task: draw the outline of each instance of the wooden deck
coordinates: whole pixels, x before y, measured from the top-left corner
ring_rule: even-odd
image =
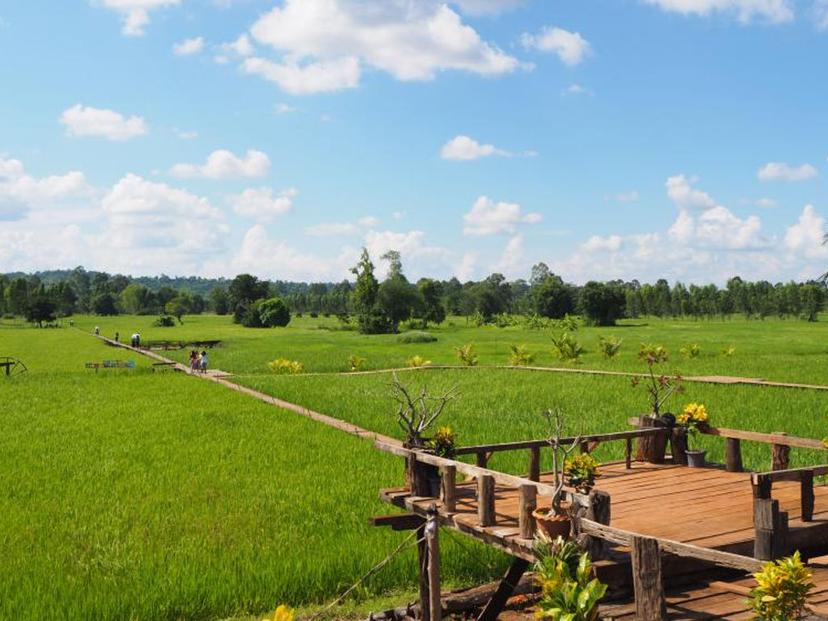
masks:
[[[644,536],[670,540],[752,556],[754,535],[753,496],[750,474],[728,472],[716,467],[697,469],[680,466],[633,462],[630,470],[622,462],[603,465],[596,489],[611,494],[611,526]],[[456,484],[456,512],[444,513],[439,499],[414,497],[405,489],[383,490],[380,495],[384,500],[409,511],[425,516],[430,506],[437,504],[441,524],[459,530],[519,557],[533,561],[532,540],[519,538],[519,497],[516,489],[499,485],[495,487],[496,524],[483,528],[479,523],[475,481],[466,481]],[[828,542],[828,486],[814,486],[816,500],[813,521],[801,521],[799,484],[795,482],[774,483],[773,497],[779,501],[781,511],[788,511],[790,532],[789,545],[805,549],[810,542]],[[538,506],[548,505],[548,499],[539,495]],[[550,483],[550,475],[541,475],[541,483]]]

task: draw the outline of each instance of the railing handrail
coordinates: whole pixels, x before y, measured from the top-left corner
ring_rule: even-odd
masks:
[[[459,447],[455,451],[455,455],[466,455],[484,452],[490,453],[521,450],[535,448],[541,448],[549,446],[548,439],[509,442],[483,445],[476,445]],[[605,442],[616,441],[640,437],[648,435],[655,435],[668,432],[668,428],[643,428],[637,430],[575,436],[560,439],[559,442],[565,444],[576,441],[583,442]]]
[[[828,450],[821,440],[792,436],[782,433],[770,433],[749,431],[725,428],[707,427],[709,428],[699,429],[701,433],[709,435],[775,445],[818,450]]]
[[[751,478],[753,485],[759,485],[762,479],[769,480],[775,482],[788,481],[793,482],[802,480],[803,476],[809,473],[813,476],[821,476],[828,475],[828,464],[821,464],[819,465],[809,466],[792,469],[752,473]]]
[[[555,492],[555,486],[542,483],[526,478],[472,465],[445,457],[441,457],[418,450],[410,449],[377,440],[374,445],[379,449],[400,457],[409,458],[413,457],[416,461],[437,467],[454,467],[456,471],[469,476],[478,478],[484,476],[489,476],[498,484],[518,489],[522,486],[533,486],[539,495],[552,496]],[[577,497],[579,504],[586,507],[590,506],[588,496],[565,490],[562,492],[566,498],[571,501]]]

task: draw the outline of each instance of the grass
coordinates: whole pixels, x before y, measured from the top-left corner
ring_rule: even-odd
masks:
[[[440,364],[457,364],[455,347],[473,342],[482,366],[464,369],[418,369],[399,372],[402,380],[441,391],[457,385],[461,394],[444,415],[463,445],[544,437],[541,409],[558,405],[565,411],[570,431],[613,431],[627,428],[626,419],[646,410],[646,395],[623,378],[548,373],[495,367],[507,363],[510,345],[525,343],[540,365],[559,366],[548,333],[515,328],[474,328],[459,320],[430,331],[437,342],[406,344],[393,335],[368,337],[339,329],[337,319],[298,319],[285,329],[257,330],[232,325],[230,318],[204,315],[172,328],[152,328],[153,317],[75,317],[76,329],[43,330],[0,323],[0,354],[21,357],[31,370],[27,376],[0,381],[3,414],[0,430],[0,524],[4,553],[0,558],[0,617],[209,619],[262,614],[282,601],[309,611],[337,595],[402,541],[402,534],[367,527],[368,516],[390,512],[376,498],[377,489],[402,484],[402,461],[372,449],[371,444],[213,384],[169,372],[153,373],[147,359],[105,346],[88,335],[97,324],[106,336],[118,330],[123,340],[138,329],[145,340],[223,340],[211,354],[211,365],[234,373],[237,382],[376,431],[400,437],[389,398],[390,374],[346,375],[352,354],[366,358],[364,369],[402,367],[416,355]],[[706,322],[648,320],[624,327],[580,330],[576,337],[586,346],[582,367],[643,371],[636,357],[639,342],[664,343],[674,356],[665,370],[694,374],[741,375],[793,381],[824,382],[826,322],[814,324],[780,320]],[[686,392],[669,404],[674,410],[690,400],[706,403],[716,425],[823,438],[825,392],[687,383]],[[503,557],[450,533],[443,540],[443,572],[454,585],[492,579],[503,570]],[[411,550],[372,579],[337,616],[387,606],[390,593],[399,594],[415,585],[414,555]],[[743,443],[745,466],[767,470],[771,459],[768,446]],[[310,373],[276,377],[265,366],[277,357],[300,361]],[[526,469],[526,454],[496,454],[491,466],[518,474]],[[137,369],[89,371],[83,363],[111,359],[137,359]],[[625,341],[617,358],[606,361],[598,351],[599,336],[618,336]],[[793,450],[792,466],[826,462],[824,452]],[[723,459],[723,442],[710,436],[699,440],[715,461]],[[598,448],[599,461],[620,458],[622,446],[609,443]],[[702,347],[699,357],[684,360],[678,350],[696,342]],[[717,353],[732,344],[737,350],[731,358]],[[168,354],[184,361],[187,349]]]

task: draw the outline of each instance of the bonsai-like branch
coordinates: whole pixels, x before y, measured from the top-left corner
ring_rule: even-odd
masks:
[[[395,372],[391,383],[392,395],[397,404],[396,416],[397,422],[406,435],[405,443],[410,448],[421,448],[426,445],[422,434],[430,428],[442,414],[448,403],[458,396],[457,387],[453,387],[443,395],[432,396],[425,386],[417,394],[413,394],[411,389],[400,382]]]
[[[581,433],[571,443],[565,444],[561,442],[563,431],[563,414],[559,408],[554,408],[543,412],[549,431],[547,442],[552,450],[552,469],[554,480],[554,490],[550,514],[554,516],[562,515],[562,506],[564,483],[563,472],[566,460],[581,443]]]

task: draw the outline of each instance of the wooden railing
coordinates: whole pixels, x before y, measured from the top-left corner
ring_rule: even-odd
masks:
[[[477,467],[486,468],[491,457],[494,453],[525,450],[529,451],[528,464],[528,478],[533,481],[539,481],[541,449],[551,446],[548,440],[529,440],[503,443],[467,446],[459,448],[455,451],[455,455],[475,455]],[[592,452],[600,443],[615,441],[625,441],[625,462],[627,470],[631,468],[632,458],[632,440],[637,438],[670,433],[666,428],[648,428],[628,431],[598,434],[593,434],[564,438],[559,441],[562,445],[578,441],[582,452]]]
[[[723,428],[709,428],[701,430],[704,434],[726,438],[726,467],[728,471],[743,472],[741,453],[741,440],[767,444],[771,446],[771,471],[788,470],[791,448],[800,448],[816,450],[827,450],[820,440],[791,436],[783,432],[766,433]]]
[[[456,512],[456,475],[460,473],[476,480],[476,493],[479,527],[496,526],[496,507],[495,484],[517,489],[519,494],[519,522],[520,538],[531,539],[535,533],[535,520],[532,514],[537,507],[537,496],[551,497],[555,492],[555,486],[527,478],[508,474],[427,453],[379,441],[375,444],[379,449],[407,459],[412,496],[420,499],[434,497],[429,480],[430,469],[438,468],[441,475],[441,487],[439,495],[443,515]],[[609,496],[602,500],[599,514],[593,513],[592,496],[600,492],[594,492],[589,496],[570,491],[563,490],[564,499],[598,520],[609,521]]]

